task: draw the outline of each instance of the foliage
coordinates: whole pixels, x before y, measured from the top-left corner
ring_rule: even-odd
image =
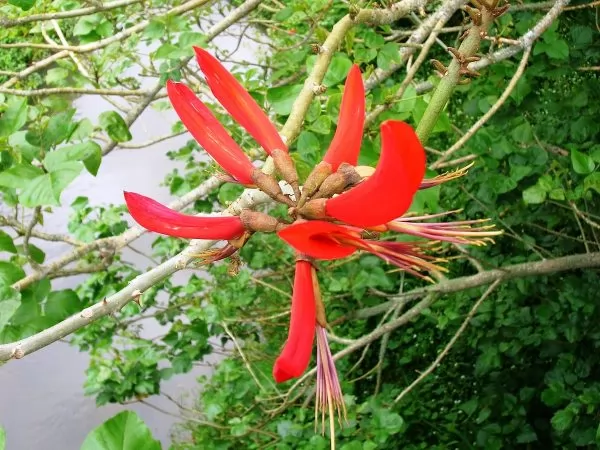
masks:
[[[149,429],[134,411],[123,411],[105,422],[94,430],[89,433],[82,445],[81,450],[134,450],[139,449],[160,450],[161,446],[159,442],[154,440]]]
[[[600,311],[593,298],[600,278],[597,270],[583,270],[504,282],[483,305],[440,367],[397,404],[393,400],[428,366],[454,334],[482,289],[447,294],[405,327],[337,361],[348,409],[347,425],[337,431],[339,449],[570,448],[600,445],[598,358],[592,350],[600,346]],[[96,321],[72,335],[71,342],[92,355],[85,388],[99,403],[120,403],[159,394],[162,382],[187,371],[217,350],[227,353],[204,384],[196,405],[203,423],[187,422],[173,448],[328,448],[328,437],[314,432],[309,381],[290,395],[272,382],[271,366],[286,337],[293,261],[291,252],[274,235],[261,235],[244,247],[239,274],[235,262],[199,268],[183,286],[168,278],[144,292],[141,304],[130,303],[117,314]],[[568,11],[545,32],[533,50],[529,66],[506,103],[455,156],[476,155],[476,164],[465,178],[419,193],[412,210],[427,213],[461,209],[455,216],[467,219],[490,217],[506,234],[492,246],[468,250],[471,258],[484,269],[599,250],[597,230],[600,188],[600,129],[596,126],[600,103],[597,72],[574,69],[594,65],[600,54],[592,10]],[[132,139],[129,119],[111,107],[92,120],[78,115],[70,95],[24,97],[0,94],[0,192],[3,204],[15,211],[28,207],[37,226],[61,203],[61,194],[84,170],[96,177],[106,148],[103,139],[125,144]],[[16,342],[45,329],[125,288],[142,271],[123,260],[115,247],[90,249],[78,263],[95,269],[74,289],[56,290],[47,276],[18,291],[10,286],[45,261],[45,252],[27,241],[24,216],[16,226],[2,208],[0,246],[0,343]],[[163,14],[155,14],[140,36],[112,44],[83,58],[86,76],[74,60],[64,59],[17,84],[18,89],[73,87],[140,89],[142,74],[162,81],[190,76],[181,66],[191,54],[190,45],[207,45],[207,37],[195,25],[205,12],[195,11],[187,16]],[[269,68],[236,64],[233,70],[280,124],[284,123],[316,59],[309,44],[320,44],[349,7],[343,2],[292,0],[274,12],[268,7],[255,13],[261,38],[268,38],[273,50],[260,62]],[[314,98],[291,153],[304,176],[320,160],[334,133],[345,76],[354,61],[366,76],[400,62],[401,41],[389,36],[412,25],[407,18],[387,26],[358,25],[351,29],[331,61],[323,82],[327,92]],[[321,264],[319,276],[334,333],[347,339],[359,339],[400,310],[356,320],[352,314],[382,304],[397,294],[423,285],[422,281],[403,276],[372,256]],[[518,63],[504,60],[482,71],[482,76],[458,88],[428,144],[434,151],[447,148],[495,103]],[[359,163],[373,166],[379,158],[378,124],[389,118],[418,124],[432,95],[413,82],[400,98],[394,97],[405,75],[401,70],[372,87],[367,98],[368,110],[387,105],[366,131]],[[95,206],[82,196],[73,202],[68,234],[79,245],[120,236],[128,227],[122,206]],[[125,411],[90,433],[82,449],[160,448],[136,414]],[[69,42],[93,43],[114,35],[133,16],[143,11],[139,4],[60,21]],[[176,149],[167,144],[171,157],[185,166],[164,181],[173,195],[180,196],[196,188],[213,173],[195,142]],[[489,34],[505,38],[521,36],[542,18],[541,10],[514,10],[500,18]],[[241,193],[239,186],[224,183],[219,189],[196,201],[188,211],[220,211]],[[32,49],[2,53],[0,66],[17,72],[47,54]],[[1,42],[44,41],[36,23],[0,30]],[[153,257],[162,262],[182,251],[185,242],[158,236],[152,245]],[[454,258],[457,249],[443,246],[451,279],[477,272],[466,258]],[[51,2],[15,0],[0,9],[11,16],[41,11]],[[251,140],[217,108],[214,112],[248,153],[256,155]],[[152,340],[142,338],[144,316],[164,327],[164,335]],[[133,77],[126,71],[140,62],[139,45],[151,47],[148,64]],[[61,0],[51,3],[56,11],[82,7],[78,3]],[[434,47],[431,56],[448,63],[448,53]],[[420,79],[438,83],[429,68],[422,70]],[[447,26],[461,25],[465,19],[459,11]],[[179,2],[156,1],[156,8],[176,6]],[[495,44],[485,40],[481,52],[492,51]],[[451,45],[456,36],[442,34],[443,41]],[[347,345],[333,341],[333,353]]]

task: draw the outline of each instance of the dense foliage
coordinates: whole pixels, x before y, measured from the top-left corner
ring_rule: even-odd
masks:
[[[430,364],[451,339],[485,286],[444,294],[401,328],[358,346],[337,362],[348,411],[347,424],[337,429],[339,449],[567,448],[600,446],[600,360],[594,349],[600,348],[600,308],[595,300],[600,275],[597,268],[523,277],[501,283],[486,300],[438,368],[397,402],[398,395]],[[85,388],[100,404],[126,402],[160,393],[161,382],[188,370],[216,351],[226,353],[206,379],[190,420],[177,431],[172,448],[237,448],[326,449],[330,438],[314,432],[312,405],[312,377],[289,392],[272,381],[271,367],[286,337],[294,254],[274,235],[259,235],[241,251],[241,259],[198,269],[183,286],[167,278],[143,293],[142,304],[130,303],[119,312],[95,321],[72,336],[71,342],[92,355]],[[475,161],[467,176],[419,193],[411,210],[427,213],[456,210],[455,218],[489,218],[506,233],[488,247],[459,249],[445,244],[438,251],[447,258],[448,278],[464,277],[482,270],[600,250],[600,126],[600,93],[597,67],[600,45],[592,7],[565,11],[536,42],[526,71],[500,110],[452,157]],[[92,273],[74,290],[54,290],[49,276],[16,290],[14,284],[44,263],[44,252],[28,241],[27,221],[3,209],[33,211],[34,227],[60,203],[60,194],[84,169],[95,176],[104,156],[99,135],[118,143],[131,140],[129,125],[118,111],[103,111],[97,123],[75,118],[70,96],[24,96],[0,94],[0,193],[2,197],[0,250],[0,343],[16,343],[124,289],[141,271],[121,259],[120,248],[96,246],[84,254],[78,264]],[[233,71],[283,125],[317,57],[315,49],[350,8],[344,2],[296,1],[271,3],[253,13],[255,36],[268,41],[271,50],[257,65],[237,63]],[[153,48],[147,74],[159,79],[191,77],[181,64],[190,58],[190,46],[208,40],[195,24],[206,13],[199,10],[185,16],[156,14],[140,37],[111,45],[85,59],[86,77],[74,61],[66,58],[16,85],[20,89],[85,86],[139,89],[140,79],[119,76],[141,58],[134,53],[141,42]],[[391,307],[373,312],[373,308],[427,283],[398,272],[373,256],[321,263],[319,275],[333,333],[332,352],[340,351],[415,305],[413,301],[390,303]],[[304,175],[320,160],[334,133],[344,79],[354,61],[367,76],[400,62],[405,34],[419,18],[416,14],[387,25],[360,24],[352,28],[333,57],[323,83],[325,89],[312,100],[302,128],[292,147],[297,165]],[[483,68],[481,77],[458,87],[427,144],[432,163],[495,104],[519,63],[514,57]],[[378,125],[388,117],[418,125],[432,97],[423,82],[438,83],[432,67],[424,65],[401,98],[394,97],[406,74],[402,69],[372,86],[367,99],[368,112],[383,104],[388,109],[374,118],[365,134],[360,164],[376,165],[379,148]],[[73,203],[68,235],[80,245],[120,235],[128,229],[124,206],[95,206],[82,196]],[[185,162],[185,170],[173,172],[165,181],[172,194],[178,197],[200,186],[213,172],[195,141],[178,149],[168,146],[170,158]],[[67,38],[85,44],[113,36],[127,20],[124,8],[62,21]],[[488,33],[502,39],[482,41],[481,55],[507,45],[533,27],[548,9],[516,8],[499,18]],[[225,184],[193,204],[193,212],[221,211],[243,191],[237,185]],[[1,66],[16,72],[42,56],[35,50],[12,50],[0,56]],[[186,242],[158,236],[152,245],[153,257],[162,262],[184,249]],[[134,415],[120,415],[111,428],[138,433],[149,448],[159,448]],[[0,31],[1,43],[18,42],[40,27],[33,23]],[[164,326],[165,334],[156,340],[141,339],[141,315]],[[252,142],[226,116],[215,110],[239,143],[255,156]],[[447,65],[452,55],[434,45],[429,55]],[[445,26],[467,25],[469,17],[459,9]],[[460,30],[439,34],[445,44],[457,47]],[[55,10],[75,9],[75,1],[52,2]],[[0,8],[15,18],[24,1]],[[179,2],[156,1],[154,7],[175,7]],[[82,448],[96,448],[92,433]],[[141,4],[126,8],[130,15],[141,11]],[[384,8],[387,2],[368,2],[367,6]]]

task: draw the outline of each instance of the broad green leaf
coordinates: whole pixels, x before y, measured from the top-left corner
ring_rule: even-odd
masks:
[[[27,98],[23,97],[10,97],[7,103],[7,108],[0,117],[0,137],[8,136],[17,131],[26,123],[27,117]]]
[[[599,195],[600,193],[600,172],[596,172],[587,176],[584,180],[583,186],[585,191],[591,189],[595,190]]]
[[[293,103],[302,89],[302,85],[293,85],[289,86],[285,86],[273,88],[267,91],[267,101],[273,109],[278,115],[288,115],[292,108]]]
[[[149,429],[134,411],[123,411],[102,424],[90,433],[86,438],[80,450],[161,450],[161,446],[160,442],[154,439]]]
[[[393,65],[399,63],[401,60],[399,44],[392,42],[388,42],[381,48],[377,56],[377,65],[379,69],[385,70],[389,69]]]
[[[51,172],[60,168],[58,167],[67,161],[83,161],[85,165],[87,160],[90,165],[90,169],[86,163],[86,166],[92,175],[96,175],[101,161],[101,148],[95,141],[87,141],[81,143],[63,147],[51,152],[48,152],[43,162],[45,168]]]
[[[310,129],[316,133],[327,135],[330,131],[331,127],[331,119],[326,115],[322,115],[310,125]]]
[[[75,128],[72,119],[76,109],[70,108],[69,110],[53,115],[48,122],[47,127],[43,134],[43,142],[46,146],[50,146],[58,144],[66,140]]]
[[[148,26],[144,30],[143,37],[149,39],[157,39],[165,35],[166,28],[162,18],[152,18]]]
[[[24,131],[18,131],[10,135],[8,139],[9,146],[13,147],[13,149],[18,151],[23,158],[23,160],[30,162],[34,159],[39,157],[41,151],[40,147],[35,146],[28,142],[26,138],[27,131],[23,130]]]
[[[571,161],[574,171],[579,174],[588,174],[594,171],[595,164],[592,158],[588,155],[573,149],[570,152],[571,157]]]
[[[28,251],[30,256],[33,261],[39,264],[43,263],[45,259],[45,252],[35,245],[31,243],[29,243],[28,247]],[[20,253],[24,253],[24,250],[23,245],[20,245],[17,247]]]
[[[24,188],[30,184],[31,180],[35,179],[43,174],[43,170],[29,164],[18,164],[0,173],[0,186],[4,186],[16,189]]]
[[[555,413],[551,420],[552,425],[555,430],[562,432],[568,429],[571,425],[575,416],[575,412],[569,408],[565,408]]]
[[[50,292],[47,298],[44,309],[45,315],[52,319],[54,322],[58,322],[78,312],[82,309],[82,304],[77,294],[71,289]]]
[[[125,142],[131,140],[132,136],[127,125],[121,116],[116,111],[106,111],[101,114],[99,118],[99,123],[102,129],[106,131],[109,137],[116,142]]]
[[[59,85],[64,83],[69,75],[69,71],[64,68],[59,67],[57,68],[53,68],[47,71],[45,80],[47,84],[54,85]]]
[[[23,206],[30,207],[42,206],[47,205],[56,206],[60,205],[60,196],[62,192],[80,173],[84,166],[80,162],[67,161],[55,167],[53,171],[38,177],[30,182],[22,191],[19,198]]]
[[[352,62],[347,56],[343,55],[334,56],[330,64],[323,80],[323,84],[328,87],[334,86],[342,82],[346,77],[349,71],[352,66]]]
[[[3,427],[0,426],[0,450],[5,450],[6,448],[6,435]]]
[[[179,49],[185,51],[191,56],[193,53],[193,46],[203,47],[206,46],[207,40],[206,36],[204,34],[196,32],[183,32],[180,36],[178,42]]]
[[[318,139],[313,132],[306,131],[302,131],[299,136],[296,146],[299,153],[305,161],[310,162],[316,162],[320,155],[320,144]]]
[[[9,286],[0,285],[0,332],[10,320],[20,305],[21,294],[15,289]],[[0,449],[2,449],[2,430],[0,427]]]
[[[544,202],[546,198],[547,192],[537,184],[524,190],[522,194],[523,199],[526,204],[539,204]]]
[[[13,239],[12,237],[5,232],[1,230],[0,231],[0,251],[4,251],[12,253],[17,253],[17,250],[14,244]]]
[[[85,118],[78,122],[76,127],[70,137],[70,141],[83,140],[88,138],[93,131],[94,127],[92,123],[89,119]]]
[[[0,285],[5,285],[7,286],[12,284],[24,277],[25,273],[21,267],[7,261],[0,261]]]
[[[35,5],[36,1],[37,0],[8,0],[8,3],[18,7],[24,11],[26,11],[30,9]]]
[[[218,194],[218,198],[222,205],[228,205],[240,195],[243,191],[243,187],[239,185],[231,183],[224,183],[220,188]]]

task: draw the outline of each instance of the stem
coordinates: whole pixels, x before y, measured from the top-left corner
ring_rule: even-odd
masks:
[[[438,119],[461,78],[461,70],[465,65],[455,57],[454,57],[447,70],[433,94],[425,112],[418,125],[416,132],[422,144],[426,143]],[[469,29],[467,36],[459,47],[458,52],[462,58],[474,56],[478,51],[482,38],[486,34],[489,27],[494,19],[491,11],[484,7],[479,10],[481,14],[481,21],[480,25],[475,25]]]

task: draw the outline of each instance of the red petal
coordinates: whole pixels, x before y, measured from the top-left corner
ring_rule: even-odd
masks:
[[[425,173],[425,152],[417,136],[412,128],[404,122],[388,120],[381,125],[382,149],[380,160],[374,173],[368,179],[346,192],[325,202],[327,215],[349,224],[361,227],[369,227],[384,224],[403,215],[408,209]]]
[[[334,173],[342,162],[348,163],[354,166],[357,164],[361,145],[365,118],[365,91],[363,82],[360,71],[357,65],[353,65],[346,80],[336,132],[323,160],[331,164]]]
[[[213,56],[201,48],[194,47],[199,65],[213,94],[221,104],[231,115],[265,150],[269,155],[274,149],[288,150],[272,122],[252,97],[230,72]]]
[[[197,98],[193,91],[183,84],[168,80],[167,85],[167,92],[170,100],[176,112],[186,127],[192,135],[200,144],[215,160],[220,166],[242,184],[253,185],[251,174],[254,168],[249,159],[204,103]]]
[[[334,238],[336,235],[341,236],[351,234],[354,236],[358,233],[350,231],[346,228],[329,222],[314,220],[295,223],[278,232],[279,237],[285,241],[297,251],[317,259],[329,260],[343,258],[348,256],[354,252],[356,248],[338,243]]]
[[[294,284],[289,331],[287,341],[273,368],[273,375],[276,382],[283,382],[301,375],[307,368],[311,358],[316,324],[316,312],[315,295],[312,276],[312,263],[305,261],[297,261]]]
[[[130,213],[136,222],[148,230],[171,236],[193,239],[231,239],[242,235],[245,230],[239,217],[235,216],[211,217],[202,217],[185,215],[171,209],[149,198],[139,194],[124,191],[125,200]]]

